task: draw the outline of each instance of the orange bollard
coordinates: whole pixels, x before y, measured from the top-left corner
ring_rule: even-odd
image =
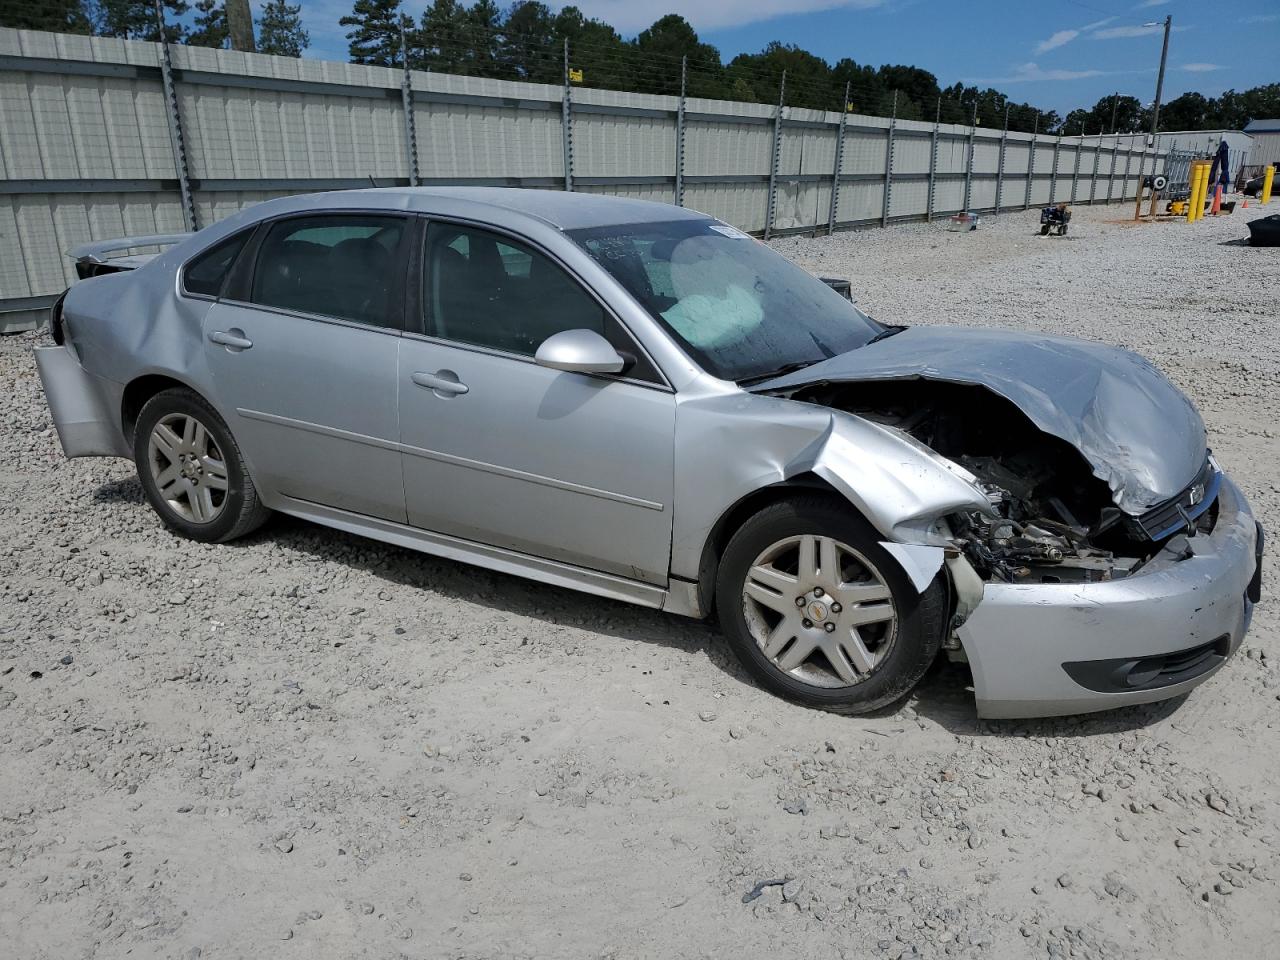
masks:
[[[1222,186],[1219,183],[1214,190],[1214,196],[1210,212],[1215,217],[1219,215],[1223,196]]]

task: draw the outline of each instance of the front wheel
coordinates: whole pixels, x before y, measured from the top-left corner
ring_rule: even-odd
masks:
[[[145,403],[139,415],[134,434],[134,457],[140,481],[148,500],[167,527],[191,539],[206,542],[226,542],[254,530],[266,520],[270,511],[262,505],[237,444],[219,414],[200,396],[187,388],[174,388],[161,391]]]
[[[751,675],[767,689],[795,703],[845,714],[864,713],[893,702],[911,690],[930,665],[941,645],[946,603],[946,589],[940,578],[920,594],[894,559],[880,546],[874,529],[835,497],[797,497],[769,506],[751,518],[736,532],[724,552],[717,579],[717,609],[721,626],[734,653]]]

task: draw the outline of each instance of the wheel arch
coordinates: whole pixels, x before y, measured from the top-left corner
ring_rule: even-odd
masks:
[[[122,431],[127,442],[132,443],[138,418],[145,404],[154,396],[166,389],[179,388],[190,390],[210,402],[204,394],[189,383],[167,372],[155,371],[139,375],[127,383],[122,394],[120,415]]]
[[[804,472],[775,483],[752,490],[727,508],[711,528],[703,547],[700,560],[697,586],[699,605],[703,611],[713,611],[715,600],[715,583],[722,555],[731,538],[749,518],[770,505],[801,493],[825,493],[838,500],[844,506],[861,516],[861,511],[827,481],[813,472]]]

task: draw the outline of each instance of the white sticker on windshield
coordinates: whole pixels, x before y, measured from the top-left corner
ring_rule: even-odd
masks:
[[[752,239],[749,235],[731,226],[724,224],[711,224],[710,229],[720,234],[732,239]]]

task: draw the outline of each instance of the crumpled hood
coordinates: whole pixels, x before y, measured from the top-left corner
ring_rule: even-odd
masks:
[[[1132,352],[1080,339],[997,330],[915,326],[889,338],[752,387],[761,393],[838,382],[917,379],[982,386],[1012,402],[1040,429],[1073,445],[1113,492],[1118,508],[1136,516],[1181,492],[1200,472],[1207,452],[1203,420],[1191,402],[1148,361]]]

